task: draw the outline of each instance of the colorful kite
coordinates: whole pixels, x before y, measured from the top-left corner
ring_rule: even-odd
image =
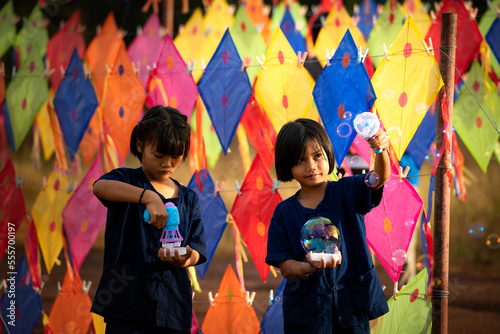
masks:
[[[1,301],[2,309],[1,313],[3,325],[0,327],[10,334],[16,334],[33,333],[43,310],[40,294],[34,290],[29,268],[25,257],[23,255],[16,269],[11,270],[17,274],[7,277],[7,284],[6,291],[2,296]]]
[[[75,267],[78,271],[94,243],[106,221],[106,209],[94,195],[92,191],[94,182],[104,174],[100,154],[98,156],[68,201],[62,213],[62,219],[65,231],[71,250],[71,252]]]
[[[434,101],[443,83],[437,62],[432,55],[425,50],[422,43],[423,39],[416,28],[411,17],[409,17],[390,49],[388,53],[388,59],[383,59],[373,77],[372,82],[377,98],[375,107],[389,136],[398,160],[400,160],[429,107]]]
[[[272,302],[267,309],[260,326],[261,328],[262,334],[279,334],[284,333],[283,303],[283,291],[287,281],[286,279],[283,279],[280,285],[277,290]]]
[[[250,18],[261,34],[265,44],[267,45],[271,39],[272,33],[271,22],[269,16],[269,10],[266,6],[263,0],[249,0],[245,2],[245,8]]]
[[[108,73],[108,69],[112,66],[116,59],[120,48],[125,48],[121,33],[118,29],[113,13],[110,12],[105,21],[99,34],[94,37],[88,46],[85,56],[88,62],[98,100],[101,102],[103,97],[104,85],[106,77]]]
[[[17,150],[30,129],[39,110],[48,97],[48,92],[47,81],[44,77],[44,67],[40,55],[35,52],[31,52],[26,57],[26,61],[24,62],[14,78],[10,83],[6,92],[6,96],[9,118],[6,122],[10,122],[11,133],[13,137],[10,143],[13,151]]]
[[[436,110],[437,106],[435,103],[428,109],[422,121],[418,127],[414,135],[406,149],[406,153],[410,156],[419,171],[422,164],[425,160],[426,155],[430,147],[434,140],[436,134],[437,114]]]
[[[68,268],[61,288],[55,300],[51,310],[49,319],[50,325],[54,333],[73,333],[80,331],[86,333],[92,321],[92,313],[89,311],[91,307],[91,302],[87,291],[83,289],[83,285],[80,277],[78,271]]]
[[[495,8],[499,8],[500,4],[500,0],[492,1],[490,7],[483,14],[479,23],[478,27],[483,37],[485,37],[493,23],[497,17],[495,10]],[[492,68],[495,72],[500,74],[500,65],[499,61],[496,56],[490,55],[490,64]],[[488,48],[489,50],[489,45]]]
[[[147,89],[146,83],[147,84],[149,73],[148,67],[153,68],[154,67],[153,62],[157,60],[161,51],[160,45],[163,45],[164,39],[161,35],[161,25],[158,13],[152,13],[151,15],[142,28],[141,32],[134,39],[127,50],[128,55],[131,61],[136,65],[139,70],[139,76],[144,87]]]
[[[201,103],[201,106],[194,111],[190,121],[191,128],[194,133],[197,133],[196,118],[196,114],[200,111],[202,118],[202,130],[205,152],[207,161],[208,169],[213,170],[215,167],[222,151],[222,146],[221,148],[220,142],[209,117],[205,107],[202,102],[201,97],[197,103]]]
[[[260,57],[266,53],[266,46],[262,37],[262,36],[254,25],[243,5],[240,5],[236,12],[233,24],[230,30],[231,35],[235,44],[239,54],[243,57],[252,57],[252,65],[246,68],[252,86],[258,74],[260,68],[257,64],[256,57]]]
[[[197,265],[196,269],[202,281],[203,280],[214,253],[223,234],[227,224],[226,222],[227,210],[223,201],[219,193],[214,191],[215,186],[209,173],[206,169],[200,171],[196,171],[189,182],[187,187],[197,192],[201,211],[201,216],[205,231],[207,250],[207,261],[201,265]]]
[[[435,19],[426,36],[426,41],[431,37],[434,49],[440,48],[441,26],[441,17],[443,13],[456,13],[457,17],[456,47],[459,52],[456,52],[456,56],[454,64],[458,73],[466,73],[469,66],[478,53],[483,38],[478,28],[477,21],[470,19],[470,13],[466,8],[463,1],[449,0],[444,0],[440,10],[437,14]],[[461,79],[459,75],[455,75],[455,86],[459,83]],[[440,52],[435,52],[435,59],[439,62],[440,56]]]
[[[26,211],[25,204],[21,187],[16,184],[16,173],[11,159],[10,158],[0,172],[0,197],[2,200],[0,206],[0,261],[8,250],[12,250],[14,244],[11,240],[15,240],[15,234],[24,219],[26,215]],[[9,271],[14,271],[12,267]]]
[[[376,334],[411,333],[430,333],[432,321],[432,305],[430,296],[426,296],[427,290],[427,281],[428,277],[427,270],[421,270],[397,295],[395,300],[393,296],[388,300],[389,312],[377,320],[376,325],[371,328],[371,333]]]
[[[422,36],[425,36],[429,30],[432,23],[431,18],[425,9],[421,1],[422,0],[405,0],[401,9],[404,15],[411,15],[418,30]]]
[[[301,117],[305,117],[311,107],[313,101],[312,94],[314,83],[308,72],[302,65],[300,61],[283,34],[279,28],[277,28],[271,43],[268,49],[261,69],[256,81],[254,90],[260,104],[264,109],[268,115],[277,133],[285,123]]]
[[[204,103],[218,137],[224,153],[227,154],[230,144],[244,110],[247,104],[252,91],[248,75],[245,71],[241,71],[241,66],[242,62],[228,29],[227,29],[222,39],[198,84],[198,89],[201,97]]]
[[[64,74],[64,70],[68,65],[73,56],[74,50],[76,49],[81,60],[83,58],[85,51],[85,43],[82,32],[79,29],[79,14],[77,10],[61,30],[58,31],[52,36],[47,45],[47,49],[48,67],[55,70],[55,74],[51,75],[50,78],[52,88],[56,91],[61,81],[68,73]]]
[[[484,74],[479,63],[475,60],[472,65],[466,80],[466,84],[470,88],[482,107],[483,111],[474,98],[465,86],[463,86],[454,107],[453,125],[456,131],[484,173],[486,173],[488,165],[495,149],[495,145],[500,136],[497,129],[494,128],[489,119],[498,120],[500,116],[500,99],[496,92],[496,87],[488,76]]]
[[[289,11],[295,23],[295,29],[300,32],[303,37],[305,37],[307,33],[307,21],[305,17],[307,10],[307,6],[301,5],[299,1],[288,1],[284,2],[280,1],[277,5],[273,6],[272,13],[271,22],[271,26],[274,30],[276,26],[280,26],[287,9]]]
[[[330,61],[330,66],[325,66],[318,79],[313,91],[313,96],[324,126],[328,133],[333,145],[335,158],[337,165],[341,165],[353,141],[357,134],[353,126],[353,120],[360,113],[370,111],[376,98],[375,93],[363,63],[357,61],[358,51],[355,43],[348,29]]]
[[[385,269],[394,282],[398,282],[402,267],[405,262],[409,245],[423,205],[423,201],[408,180],[404,179],[399,180],[399,173],[396,167],[392,165],[392,174],[389,180],[384,186],[382,201],[379,205],[366,215],[366,236],[368,244],[375,253]]]
[[[326,53],[328,49],[330,57],[333,53],[332,49],[336,49],[345,35],[346,31],[349,30],[356,45],[356,49],[360,45],[364,51],[366,48],[365,40],[360,30],[352,23],[352,19],[343,5],[341,1],[333,6],[325,21],[325,24],[320,31],[316,40],[314,49],[317,57],[322,60],[321,62],[322,66],[326,66]]]
[[[78,150],[84,134],[94,114],[98,104],[97,97],[91,83],[86,77],[84,72],[83,65],[76,48],[75,48],[63,79],[57,91],[53,102],[64,137],[65,142],[69,152],[71,160],[73,160]]]
[[[24,25],[17,35],[13,43],[18,57],[18,66],[24,64],[32,52],[39,58],[43,57],[46,52],[46,47],[49,40],[49,37],[42,11],[38,4],[36,4]]]
[[[98,150],[99,144],[101,142],[100,135],[100,128],[102,128],[102,113],[99,107],[98,108],[91,119],[89,125],[82,138],[80,146],[80,150],[84,162],[87,166],[92,162]]]
[[[485,38],[493,53],[497,62],[500,61],[500,19],[497,18],[491,26]]]
[[[244,128],[251,143],[261,158],[266,167],[269,171],[274,164],[274,145],[276,140],[277,134],[269,119],[269,118],[258,102],[253,92],[243,114],[240,123]]]
[[[157,61],[156,62],[156,68],[153,68],[150,73],[148,88],[149,94],[146,101],[147,105],[151,107],[158,104],[172,107],[177,109],[190,119],[198,94],[197,87],[192,75],[187,73],[187,69],[186,64],[182,58],[169,35],[167,35]]]
[[[307,48],[305,39],[301,32],[297,27],[296,23],[293,18],[289,9],[287,8],[284,13],[283,18],[281,22],[280,27],[283,33],[290,44],[295,53],[301,52],[303,53],[307,51]]]
[[[205,316],[202,327],[203,333],[208,334],[230,333],[249,334],[258,334],[260,330],[259,326],[259,322],[252,305],[246,305],[246,297],[235,274],[229,264],[221,281],[218,292],[213,301]]]
[[[28,264],[30,271],[33,283],[33,287],[39,291],[43,288],[43,283],[41,275],[41,266],[40,255],[38,247],[38,242],[35,224],[32,219],[28,217],[26,226],[27,225],[24,239],[25,247],[25,253]]]
[[[48,107],[49,102],[48,101],[43,104],[38,113],[36,117],[34,126],[38,127],[40,135],[40,140],[43,151],[44,160],[47,161],[51,157],[55,150],[54,138],[51,126],[50,116],[49,115]]]
[[[255,157],[251,167],[244,180],[239,194],[236,198],[232,207],[231,214],[247,246],[262,279],[265,283],[270,267],[265,263],[265,259],[267,252],[267,241],[269,225],[275,208],[282,200],[281,196],[275,188],[265,165],[258,154]]]
[[[379,15],[377,9],[377,2],[374,0],[361,0],[359,7],[359,12],[355,14],[359,17],[359,21],[357,27],[362,33],[366,40],[370,34],[373,28],[374,24],[373,22],[377,20]]]
[[[36,228],[39,242],[42,253],[48,273],[50,273],[54,263],[59,263],[58,257],[63,247],[62,218],[61,214],[65,206],[71,195],[68,191],[69,182],[66,176],[56,171],[53,171],[46,182],[44,188],[38,195],[34,203],[31,211]]]
[[[13,1],[11,0],[4,5],[0,11],[0,31],[3,31],[0,35],[0,58],[2,58],[7,51],[11,46],[15,38],[16,34],[16,26],[14,22],[14,10]]]
[[[404,22],[404,16],[396,0],[389,0],[385,3],[383,11],[378,18],[372,30],[371,31],[367,41],[367,46],[370,50],[370,54],[378,57],[372,57],[373,66],[378,67],[383,57],[383,45],[385,43],[387,50],[399,34]]]
[[[134,71],[132,64],[125,50],[125,46],[122,44],[113,63],[113,67],[110,71],[105,84],[105,88],[101,106],[102,107],[103,119],[115,144],[121,160],[124,162],[130,145],[130,137],[133,129],[137,123],[145,101],[146,95],[140,79]]]

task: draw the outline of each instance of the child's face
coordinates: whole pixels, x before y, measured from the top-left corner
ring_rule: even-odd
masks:
[[[183,160],[183,156],[168,156],[160,153],[155,150],[150,142],[142,147],[138,146],[138,148],[142,154],[142,168],[145,173],[150,181],[155,181],[160,182],[168,179],[173,172],[179,167]]]
[[[327,179],[329,168],[329,164],[324,151],[318,143],[314,141],[309,141],[308,145],[304,154],[298,161],[297,165],[293,166],[291,170],[293,178],[299,182],[302,188],[313,188],[322,184],[327,181]]]

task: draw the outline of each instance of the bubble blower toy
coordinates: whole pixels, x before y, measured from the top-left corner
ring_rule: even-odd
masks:
[[[378,117],[374,114],[370,112],[364,112],[357,115],[353,121],[354,128],[359,135],[365,139],[367,139],[375,135],[379,131],[380,127],[380,123]],[[374,152],[378,154],[383,152],[381,150],[375,150],[374,148]]]
[[[175,255],[174,249],[177,249],[179,255],[185,255],[187,252],[185,247],[180,247],[181,242],[183,238],[178,229],[179,223],[179,213],[177,208],[172,202],[167,202],[165,205],[168,215],[167,222],[163,229],[162,234],[160,239],[165,255],[168,248],[171,257]],[[150,214],[147,209],[144,212],[144,218],[145,222],[149,222],[151,218]]]
[[[304,225],[301,231],[301,244],[306,252],[312,252],[311,257],[312,261],[321,261],[321,257],[325,259],[326,263],[330,263],[332,255],[336,261],[340,260],[341,254],[339,250],[340,240],[340,234],[339,230],[328,218],[322,217],[316,217],[307,221]]]

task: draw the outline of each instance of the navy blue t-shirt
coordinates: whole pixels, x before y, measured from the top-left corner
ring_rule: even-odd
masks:
[[[190,281],[186,268],[178,268],[159,259],[157,253],[161,246],[160,238],[162,230],[146,223],[143,216],[146,205],[136,203],[108,201],[100,198],[100,200],[108,209],[105,234],[105,243],[103,273],[93,302],[91,311],[104,317],[149,322],[156,321],[157,326],[166,327],[180,331],[189,332],[192,324],[192,294]],[[188,245],[200,254],[199,264],[206,262],[206,251],[205,236],[197,194],[173,180],[179,187],[179,197],[167,199],[157,192],[147,178],[142,169],[118,168],[102,176],[101,179],[120,181],[156,192],[164,202],[172,202],[178,207],[180,221],[179,231],[184,239],[180,246]]]
[[[365,183],[363,174],[351,177],[345,177],[336,182],[328,182],[323,199],[315,209],[304,208],[297,199],[296,194],[282,202],[275,209],[269,229],[266,263],[279,268],[279,261],[293,260],[306,262],[306,253],[301,244],[301,229],[308,220],[315,217],[327,217],[340,230],[340,251],[342,255],[342,263],[335,268],[323,270],[305,277],[288,279],[283,294],[283,312],[286,333],[331,333],[332,325],[332,303],[335,308],[333,313],[337,315],[341,328],[359,326],[388,312],[388,306],[379,280],[373,264],[366,240],[366,229],[364,223],[364,216],[381,201],[383,187],[373,192]]]

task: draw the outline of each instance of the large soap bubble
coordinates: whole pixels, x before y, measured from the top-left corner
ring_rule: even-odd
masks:
[[[322,217],[317,217],[309,220],[305,223],[301,231],[301,244],[306,252],[312,252],[312,259],[315,261],[320,261],[323,256],[328,263],[331,259],[332,254],[337,261],[340,257],[339,247],[340,249],[340,234],[339,230],[329,219]]]

